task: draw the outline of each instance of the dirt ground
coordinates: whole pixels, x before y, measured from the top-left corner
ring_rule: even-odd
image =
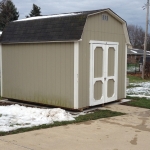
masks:
[[[142,75],[141,73],[135,73],[137,74],[133,73],[128,73],[128,75],[139,77],[143,76]]]
[[[12,103],[1,101],[0,102],[0,106],[5,106],[12,105]]]

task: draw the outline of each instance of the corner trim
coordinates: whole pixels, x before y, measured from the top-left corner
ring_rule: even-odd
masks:
[[[126,99],[126,95],[127,81],[127,45],[129,44],[125,44],[125,87],[124,96]]]
[[[89,43],[92,44],[101,44],[114,45],[119,45],[119,42],[115,42],[105,41],[100,41],[90,40]]]
[[[1,98],[3,95],[3,91],[2,84],[3,86],[2,81],[2,45],[0,43],[0,76],[1,88],[0,86],[1,90]]]
[[[78,83],[79,69],[79,42],[74,42],[74,109],[78,109],[79,108],[78,103],[78,86],[79,88]]]

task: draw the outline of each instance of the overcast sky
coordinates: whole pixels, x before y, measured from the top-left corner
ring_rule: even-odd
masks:
[[[142,26],[145,30],[146,11],[141,8],[146,4],[147,0],[12,0],[20,14],[19,20],[20,19],[26,18],[24,17],[29,14],[32,8],[33,3],[40,7],[41,9],[41,13],[42,15],[46,15],[55,14],[72,12],[90,10],[101,9],[108,8],[112,9],[112,10],[125,20],[126,20],[128,24],[132,24]]]

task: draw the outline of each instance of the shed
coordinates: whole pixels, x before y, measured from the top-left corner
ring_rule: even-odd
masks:
[[[1,88],[2,86],[1,95],[6,98],[39,103],[74,109],[82,109],[88,107],[106,103],[126,97],[126,79],[127,45],[130,45],[126,22],[110,9],[101,9],[99,10],[87,11],[56,15],[36,17],[10,22],[5,28],[3,32],[1,41],[2,45],[1,49],[2,51],[2,70],[1,75],[2,77]]]

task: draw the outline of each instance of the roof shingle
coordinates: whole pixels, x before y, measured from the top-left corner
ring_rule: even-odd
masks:
[[[11,43],[15,43],[34,42],[42,42],[47,41],[45,42],[52,41],[67,41],[78,40],[81,38],[85,23],[88,15],[93,13],[100,12],[106,9],[102,9],[100,10],[99,10],[79,12],[73,13],[76,15],[62,15],[55,17],[55,15],[51,17],[47,16],[47,18],[30,20],[27,19],[22,21],[16,21],[8,23],[3,31],[1,43],[4,44]]]

